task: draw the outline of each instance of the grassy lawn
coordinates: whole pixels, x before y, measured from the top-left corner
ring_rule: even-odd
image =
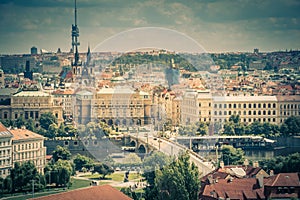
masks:
[[[67,190],[72,190],[89,186],[91,182],[92,181],[86,180],[81,180],[72,178],[72,186]],[[36,193],[35,193],[34,197],[46,196],[47,195],[58,193],[66,191],[62,188],[57,188],[59,189],[51,189],[49,192],[46,188],[44,191],[46,192]],[[16,196],[8,197],[5,199],[14,200],[25,200],[31,198],[32,198],[32,194],[29,194],[17,196],[17,195],[19,194],[15,194]]]
[[[109,180],[121,182],[124,180],[124,173],[114,173],[110,175],[106,175],[105,180]],[[142,178],[142,176],[136,173],[129,173],[129,181],[131,181],[137,179]],[[91,179],[100,179],[98,178],[103,176],[99,174],[93,174],[91,175],[85,175],[81,176],[83,177]]]
[[[83,180],[77,179],[72,178],[71,180],[72,184],[70,188],[68,189],[71,190],[72,190],[84,187],[90,186],[91,181],[87,180]]]

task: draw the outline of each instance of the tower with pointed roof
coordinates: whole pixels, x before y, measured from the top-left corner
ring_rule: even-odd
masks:
[[[73,75],[75,76],[81,73],[81,68],[82,64],[80,60],[78,49],[78,47],[80,44],[78,40],[79,36],[79,29],[77,25],[77,4],[76,0],[75,0],[74,11],[74,15],[75,21],[73,25],[72,23],[72,48],[71,50],[74,54],[74,59],[72,63]]]

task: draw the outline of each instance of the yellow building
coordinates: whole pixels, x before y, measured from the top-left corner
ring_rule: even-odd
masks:
[[[152,117],[159,120],[159,119],[163,121],[163,123],[168,122],[175,126],[175,125],[179,125],[180,121],[180,100],[182,99],[176,96],[174,91],[169,91],[165,89],[162,91],[156,91],[153,95],[152,113]]]
[[[231,115],[239,115],[241,119],[241,122],[247,123],[251,123],[255,121],[264,122],[274,123],[274,124],[278,123],[278,105],[276,96],[217,96],[213,98],[212,116],[213,122],[223,122],[228,121]]]
[[[62,105],[63,109],[63,115],[67,117],[69,117],[73,116],[72,99],[74,92],[73,90],[69,89],[59,89],[52,92],[53,100],[57,102]]]
[[[5,178],[9,173],[12,166],[12,138],[13,136],[11,132],[0,122],[0,177]]]
[[[53,99],[52,95],[45,93],[41,91],[21,91],[11,96],[11,100],[9,105],[0,105],[0,119],[8,119],[15,120],[20,117],[24,117],[26,119],[30,119],[34,120],[36,128],[39,126],[39,120],[42,113],[51,112],[57,119],[59,125],[63,120],[63,114],[62,105],[58,102]]]
[[[12,141],[12,150],[13,148],[12,156],[13,164],[17,162],[33,161],[39,173],[43,173],[44,172],[44,168],[46,164],[46,147],[44,147],[44,137],[40,135],[30,131],[26,129],[13,129],[15,130],[10,130],[13,136]]]
[[[212,112],[211,114],[212,108],[212,96],[209,90],[200,90],[190,89],[185,92],[182,98],[181,107],[181,122],[184,126],[185,125],[192,123],[196,123],[198,121],[206,122],[210,122],[211,120]]]
[[[97,120],[105,122],[110,125],[114,124],[126,126],[131,125],[142,125],[150,123],[151,113],[151,99],[149,94],[145,92],[131,89],[133,88],[121,87],[114,88],[103,88],[96,93],[94,107],[94,114]]]
[[[279,123],[283,123],[285,119],[286,119],[291,116],[300,116],[300,96],[298,95],[293,95],[289,96],[277,96],[278,104],[279,122]]]

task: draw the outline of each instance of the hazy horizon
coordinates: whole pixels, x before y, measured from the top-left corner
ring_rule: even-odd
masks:
[[[135,29],[153,27],[175,31],[190,38],[202,46],[207,53],[236,52],[253,52],[253,48],[257,48],[262,52],[283,51],[291,49],[295,50],[300,49],[300,1],[294,0],[234,1],[226,0],[221,1],[213,0],[196,1],[192,0],[185,1],[181,0],[159,0],[145,1],[130,0],[126,1],[116,0],[77,0],[78,14],[78,25],[80,32],[79,40],[81,44],[78,52],[86,52],[89,44],[92,50],[98,45],[115,35]],[[71,47],[71,26],[74,22],[74,1],[34,0],[30,1],[14,0],[0,0],[0,7],[1,27],[0,34],[0,54],[28,54],[32,46],[54,52],[59,48],[64,52],[68,52]],[[191,47],[182,43],[180,47],[173,46],[178,52]],[[172,44],[177,44],[177,40],[165,37],[161,40],[165,40]],[[137,45],[141,41],[137,40]]]

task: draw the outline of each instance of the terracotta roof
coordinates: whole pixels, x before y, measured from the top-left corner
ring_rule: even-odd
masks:
[[[207,185],[205,187],[202,196],[217,198],[221,198],[240,199],[244,199],[244,197],[257,199],[257,197],[262,195],[263,193],[263,188],[258,187],[257,179],[255,178],[245,178],[243,179],[233,179],[232,181],[224,179],[221,179],[217,182],[213,184]]]
[[[72,90],[55,90],[57,91],[53,91],[52,94],[59,94],[66,95],[70,95],[74,94],[74,91]]]
[[[85,188],[82,188],[66,192],[55,194],[50,195],[41,197],[33,198],[35,200],[133,200],[118,190],[109,185],[102,185],[100,186],[93,186]]]
[[[273,186],[282,187],[287,186],[291,187],[291,186],[295,187],[299,187],[300,185],[298,173],[281,173],[274,176],[269,177],[267,183],[266,181],[265,186]]]
[[[9,131],[13,134],[13,136],[12,140],[14,141],[19,140],[36,139],[41,139],[45,138],[43,136],[26,129],[14,129]]]
[[[0,137],[12,137],[13,136],[11,132],[0,122]]]

